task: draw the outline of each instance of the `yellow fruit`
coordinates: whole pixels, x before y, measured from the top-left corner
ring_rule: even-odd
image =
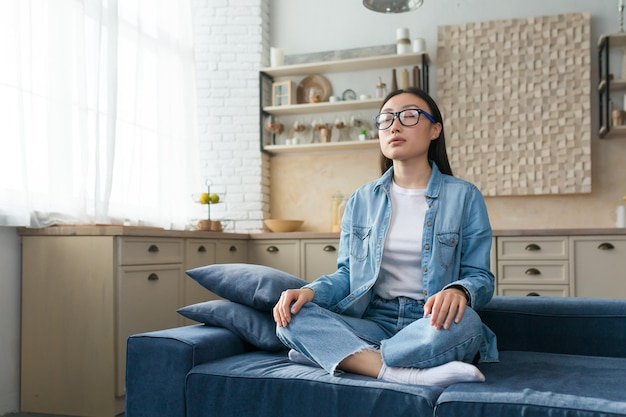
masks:
[[[209,195],[209,200],[211,204],[215,204],[219,202],[220,200],[220,199],[219,195],[213,193]]]
[[[204,204],[209,204],[210,200],[210,195],[207,193],[202,193],[199,198],[199,203]]]

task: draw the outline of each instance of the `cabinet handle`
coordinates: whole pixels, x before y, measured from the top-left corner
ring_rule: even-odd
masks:
[[[533,276],[540,275],[541,275],[541,273],[538,269],[534,268],[530,268],[525,271],[526,276],[527,275]]]
[[[266,250],[271,253],[275,253],[279,252],[279,249],[275,246],[268,246]]]
[[[326,245],[323,249],[323,251],[328,252],[335,252],[336,250],[335,246],[331,245]]]
[[[539,245],[532,243],[530,244],[528,244],[525,248],[526,251],[537,251],[541,250],[541,247]]]
[[[148,277],[148,281],[158,281],[159,279],[158,275],[155,273],[151,273]]]
[[[541,295],[535,292],[531,292],[526,295],[528,296],[539,296]]]
[[[599,245],[597,249],[602,250],[611,250],[615,249],[614,245],[608,242],[604,242]]]
[[[152,245],[149,246],[148,251],[148,252],[155,253],[159,252],[159,249],[157,245],[152,244]]]
[[[233,245],[229,247],[229,252],[237,252],[237,247]]]
[[[201,253],[207,252],[206,247],[203,245],[202,245],[198,247],[197,251]]]

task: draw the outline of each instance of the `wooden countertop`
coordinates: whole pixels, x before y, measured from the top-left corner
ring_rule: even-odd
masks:
[[[626,235],[626,228],[575,228],[571,229],[529,229],[493,230],[493,237],[516,236],[582,236],[605,235]]]
[[[267,232],[255,233],[241,233],[182,230],[165,230],[161,228],[115,225],[63,225],[43,228],[17,228],[19,236],[123,236],[174,237],[197,238],[254,240],[263,239],[339,239],[339,232],[300,232],[278,233]],[[626,236],[626,228],[578,228],[576,229],[502,229],[493,231],[493,237],[556,236],[582,236],[607,235]]]
[[[22,236],[108,236],[171,237],[176,238],[180,237],[193,238],[237,239],[245,240],[249,238],[249,234],[245,233],[237,233],[185,230],[167,230],[156,227],[146,227],[115,225],[62,225],[43,228],[18,228],[18,234]]]

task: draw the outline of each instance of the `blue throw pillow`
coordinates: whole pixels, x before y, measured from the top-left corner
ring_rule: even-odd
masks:
[[[252,264],[234,263],[236,264],[215,264],[197,268],[186,271],[187,275],[196,281],[205,288],[223,298],[232,301],[264,311],[271,311],[283,291],[289,289],[299,288],[308,283],[295,276],[271,267]]]
[[[276,326],[271,313],[259,310],[227,300],[213,300],[184,307],[177,310],[180,314],[189,319],[212,326],[227,328],[244,340],[262,350],[276,351],[286,349],[275,333]]]

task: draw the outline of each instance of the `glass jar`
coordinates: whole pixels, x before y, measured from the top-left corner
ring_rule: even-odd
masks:
[[[341,222],[347,201],[347,196],[341,192],[337,191],[332,195],[331,228],[331,232],[341,232]]]

